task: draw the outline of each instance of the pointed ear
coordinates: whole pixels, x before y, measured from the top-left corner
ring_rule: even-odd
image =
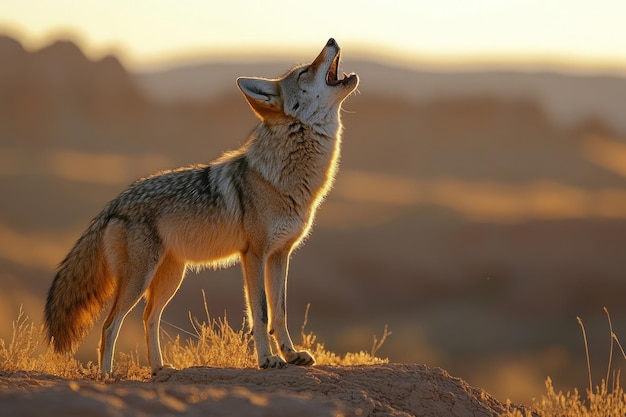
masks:
[[[283,101],[280,92],[279,80],[274,80],[259,78],[255,78],[239,77],[237,83],[239,88],[246,98],[248,102],[257,115],[262,119],[278,112],[283,113]]]

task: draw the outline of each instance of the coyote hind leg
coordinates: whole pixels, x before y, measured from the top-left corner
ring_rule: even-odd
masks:
[[[111,310],[103,325],[101,339],[99,349],[100,368],[102,377],[112,374],[113,360],[115,345],[123,322],[126,316],[134,307],[140,299],[144,291],[142,286],[120,280],[117,291],[115,301]]]
[[[129,224],[125,222],[113,220],[107,227],[104,237],[105,254],[109,268],[117,282],[113,306],[103,325],[99,351],[99,363],[102,376],[112,373],[114,351],[119,332],[125,318],[138,302],[148,287],[159,264],[161,257],[161,250],[160,241],[148,227],[144,226]]]
[[[143,319],[148,351],[148,356],[153,376],[164,367],[160,344],[160,324],[161,316],[165,307],[173,297],[179,288],[184,278],[185,264],[177,260],[171,255],[167,255],[156,272],[146,293],[146,304],[143,315]]]

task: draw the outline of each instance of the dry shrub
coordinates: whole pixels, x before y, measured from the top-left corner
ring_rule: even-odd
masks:
[[[619,383],[619,375],[617,375],[610,389],[603,378],[601,385],[596,387],[594,391],[587,390],[586,394],[586,399],[582,399],[577,389],[563,393],[562,391],[556,392],[549,377],[546,381],[546,394],[539,400],[532,401],[537,415],[544,417],[621,417],[626,416],[626,395]],[[507,417],[531,417],[532,415],[529,410],[525,416],[518,410],[512,410],[512,408],[504,415]]]
[[[13,321],[11,340],[7,343],[4,339],[0,339],[0,370],[11,372],[24,371],[45,373],[65,378],[95,378],[97,374],[97,367],[90,362],[84,366],[70,355],[55,354],[50,344],[45,343],[45,332],[43,326],[35,326],[21,308],[20,309],[17,319]]]
[[[201,322],[196,318],[189,317],[194,332],[186,332],[188,337],[184,340],[179,334],[169,338],[163,348],[164,361],[179,369],[195,366],[205,366],[239,368],[257,368],[256,359],[254,355],[252,337],[245,331],[243,323],[240,330],[235,330],[228,321],[227,317],[212,319],[209,315],[205,300],[206,321]],[[18,317],[13,323],[13,331],[10,342],[0,339],[0,371],[11,373],[22,372],[43,373],[69,379],[90,379],[94,380],[99,378],[98,366],[93,363],[82,364],[70,354],[56,354],[46,339],[43,326],[35,326],[21,308]],[[391,333],[386,328],[380,341],[375,338],[371,352],[348,353],[342,356],[326,350],[323,343],[316,342],[316,336],[311,332],[305,332],[309,306],[302,329],[302,342],[297,348],[310,350],[316,358],[318,365],[363,365],[389,362],[374,355]],[[151,377],[149,367],[141,365],[140,356],[138,351],[129,353],[119,353],[116,357],[112,379],[131,380],[147,380]]]
[[[610,378],[614,347],[618,346],[625,359],[626,355],[616,335],[613,331],[611,319],[608,310],[605,308],[609,326],[611,342],[606,376],[601,381],[600,385],[593,388],[592,377],[586,333],[582,320],[578,318],[582,331],[587,359],[589,382],[589,386],[586,390],[586,398],[581,398],[578,389],[564,393],[562,391],[556,392],[553,386],[551,378],[548,377],[545,383],[546,387],[546,394],[539,400],[534,400],[533,405],[537,416],[545,417],[626,417],[626,395],[620,384],[620,371],[614,371],[611,386],[608,382]],[[508,402],[508,410],[504,417],[532,417],[531,411],[527,411],[525,416],[518,410],[514,410]]]
[[[207,313],[207,321],[199,322],[197,318],[190,318],[195,333],[183,342],[179,334],[167,342],[163,349],[164,361],[179,369],[194,366],[206,366],[240,368],[253,367],[257,365],[252,353],[252,337],[242,329],[237,331],[230,326],[226,316],[224,318],[212,319]]]
[[[206,321],[200,323],[197,318],[189,317],[195,333],[188,333],[191,337],[182,342],[180,334],[170,339],[163,349],[164,361],[178,369],[193,366],[212,366],[219,367],[252,368],[257,367],[256,359],[254,354],[252,337],[244,329],[246,323],[242,323],[241,330],[234,330],[230,325],[226,317],[211,320],[205,298],[204,302]],[[315,358],[318,365],[363,365],[387,363],[389,359],[382,359],[375,356],[377,352],[391,333],[386,326],[380,341],[375,336],[372,349],[369,353],[362,351],[355,353],[347,353],[342,356],[326,350],[323,343],[317,342],[316,337],[312,332],[305,332],[310,305],[307,305],[304,322],[301,331],[302,342],[294,347],[299,350],[309,350]]]
[[[374,364],[389,363],[387,358],[378,358],[376,354],[391,333],[386,325],[381,338],[379,341],[375,335],[373,345],[369,353],[364,351],[360,351],[356,353],[347,353],[342,356],[336,354],[332,352],[327,351],[323,343],[317,342],[317,338],[313,332],[309,332],[305,331],[308,320],[308,316],[310,308],[310,304],[308,304],[305,313],[304,322],[301,329],[301,334],[302,342],[296,348],[310,351],[315,358],[318,365],[342,365],[346,366],[353,365],[370,365]]]

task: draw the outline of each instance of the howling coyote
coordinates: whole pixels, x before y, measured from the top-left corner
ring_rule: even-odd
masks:
[[[181,284],[187,265],[220,266],[242,261],[249,325],[253,332],[259,368],[283,367],[286,363],[311,366],[315,360],[308,351],[295,351],[286,323],[286,283],[290,254],[309,232],[317,209],[333,182],[339,159],[341,136],[340,108],[343,101],[357,88],[359,81],[357,74],[339,76],[340,48],[331,38],[313,63],[296,67],[279,79],[239,78],[237,84],[252,109],[261,121],[241,148],[225,154],[208,165],[195,165],[158,173],[139,180],[107,205],[91,223],[60,265],[48,294],[45,312],[47,330],[57,352],[71,351],[91,327],[102,309],[112,300],[112,308],[104,323],[99,350],[99,362],[102,375],[111,374],[115,343],[124,318],[143,296],[147,299],[143,315],[150,365],[154,374],[163,367],[159,336],[160,319],[164,309]],[[270,335],[275,339],[278,354],[272,354]]]

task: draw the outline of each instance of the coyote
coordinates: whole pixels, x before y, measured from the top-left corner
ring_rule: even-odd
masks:
[[[45,309],[46,329],[58,352],[70,352],[89,330],[104,307],[112,300],[111,310],[103,325],[99,351],[99,363],[102,376],[112,373],[115,343],[124,318],[143,296],[146,301],[143,317],[150,365],[154,375],[164,367],[159,340],[161,314],[177,290],[189,266],[223,266],[242,261],[248,321],[254,340],[260,368],[280,368],[289,364],[312,365],[316,361],[308,351],[295,351],[286,323],[286,284],[290,255],[308,234],[318,207],[332,185],[338,164],[341,138],[340,106],[359,85],[357,74],[339,76],[340,48],[332,37],[312,63],[295,67],[279,79],[237,78],[237,84],[253,111],[261,120],[244,145],[206,165],[195,165],[157,173],[137,181],[107,205],[91,223],[59,266],[48,295]],[[270,334],[274,339],[280,355],[271,353]]]

